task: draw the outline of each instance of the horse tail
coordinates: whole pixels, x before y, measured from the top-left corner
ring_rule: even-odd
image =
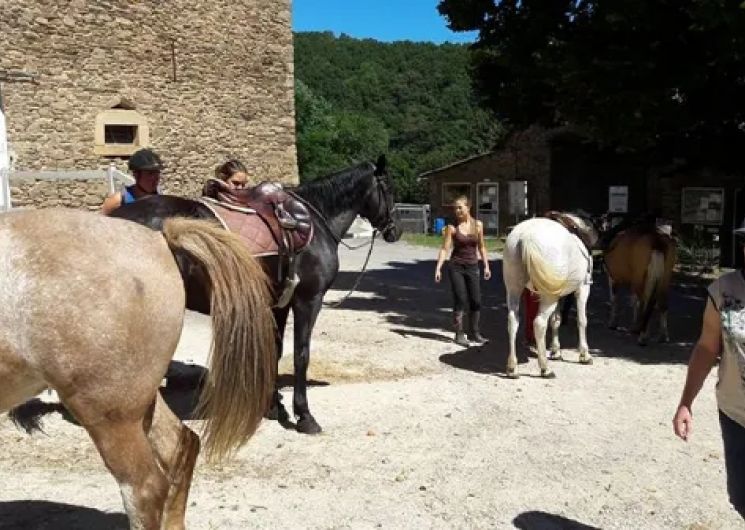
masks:
[[[236,236],[209,221],[172,218],[164,222],[163,233],[171,249],[186,252],[200,263],[209,277],[211,288],[211,312],[213,334],[210,352],[209,370],[196,410],[197,417],[206,418],[203,434],[205,451],[211,461],[228,456],[253,435],[268,407],[276,376],[275,326],[271,308],[270,290],[267,277],[257,261]]]
[[[648,325],[657,302],[659,298],[665,275],[665,255],[663,251],[654,248],[651,253],[646,273],[646,278],[644,286],[644,293],[640,308],[641,324],[640,331],[644,333]]]
[[[527,270],[528,276],[536,289],[539,293],[543,293],[558,297],[565,290],[567,283],[567,279],[560,276],[551,265],[542,255],[541,250],[534,240],[528,238],[522,241],[522,260]]]

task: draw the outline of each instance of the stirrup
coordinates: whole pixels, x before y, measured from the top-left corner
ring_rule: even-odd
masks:
[[[281,308],[285,307],[290,301],[294,293],[296,287],[300,280],[297,274],[294,274],[292,278],[287,278],[284,283],[282,293],[279,298],[277,302],[276,307]]]

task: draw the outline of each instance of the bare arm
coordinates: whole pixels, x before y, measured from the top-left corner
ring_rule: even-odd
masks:
[[[489,280],[491,276],[490,266],[489,264],[488,255],[486,250],[484,237],[483,232],[483,224],[481,221],[477,221],[478,245],[479,252],[484,265],[484,279]]]
[[[675,434],[686,441],[692,432],[692,405],[712,367],[716,361],[721,350],[722,333],[720,315],[713,303],[709,298],[705,309],[701,334],[693,350],[688,367],[685,385],[681,395],[680,402],[673,421]]]
[[[452,245],[452,234],[450,226],[446,226],[443,232],[443,242],[438,254],[436,269],[435,274],[435,281],[440,283],[441,279],[441,269],[444,262],[449,252]]]
[[[105,199],[101,207],[101,211],[104,215],[108,215],[117,208],[121,206],[122,202],[122,197],[121,192],[118,192],[112,195],[111,195]]]

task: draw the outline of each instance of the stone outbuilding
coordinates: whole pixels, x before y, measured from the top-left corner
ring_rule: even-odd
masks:
[[[243,0],[134,2],[129,0],[66,0],[62,2],[14,1],[4,6],[0,24],[0,97],[7,120],[9,150],[12,158],[11,182],[13,205],[98,207],[108,190],[103,171],[112,161],[125,170],[126,160],[138,147],[149,146],[160,152],[167,166],[163,176],[164,191],[187,196],[196,194],[215,166],[230,156],[243,160],[255,180],[271,179],[295,184],[298,178],[295,147],[293,55],[290,0]],[[14,82],[25,76],[34,82]]]
[[[459,195],[468,197],[472,207],[472,214],[484,223],[485,234],[495,235],[507,232],[509,227],[534,213],[548,210],[550,203],[550,133],[538,127],[534,127],[513,135],[501,146],[490,152],[465,159],[421,174],[419,178],[429,189],[431,219],[443,218],[452,219],[452,203]]]

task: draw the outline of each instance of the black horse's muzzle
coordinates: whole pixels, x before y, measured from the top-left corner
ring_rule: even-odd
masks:
[[[401,236],[403,231],[400,227],[395,221],[390,221],[387,226],[383,228],[382,233],[384,240],[389,243],[393,243],[399,240]]]

